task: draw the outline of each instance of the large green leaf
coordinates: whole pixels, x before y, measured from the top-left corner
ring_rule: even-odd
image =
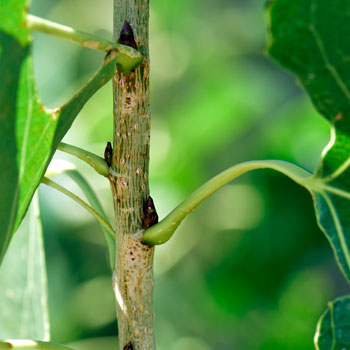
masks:
[[[315,346],[317,350],[350,350],[350,295],[345,297],[339,298],[332,302],[328,302],[328,307],[325,313],[321,317],[318,323],[315,338]]]
[[[49,340],[50,336],[50,332],[47,302],[47,285],[45,259],[38,199],[35,195],[32,203],[18,231],[11,242],[2,264],[0,271],[0,339],[13,339],[18,338],[23,339],[27,338],[41,340]]]
[[[284,0],[268,1],[269,31],[269,54],[281,64],[299,77],[301,83],[308,93],[315,107],[330,123],[332,130],[331,141],[325,149],[318,169],[307,185],[313,195],[318,222],[331,244],[338,262],[346,278],[350,281],[350,105],[350,28],[348,24],[350,20],[350,2],[346,0],[300,0],[296,1]]]
[[[0,178],[0,247],[6,247],[9,242],[16,218],[20,189],[19,180],[24,173],[24,167],[20,168],[22,153],[24,157],[29,141],[24,135],[24,128],[26,117],[32,111],[37,111],[44,123],[49,117],[46,112],[41,110],[37,100],[33,100],[33,103],[28,104],[28,96],[34,94],[32,77],[27,79],[26,75],[32,75],[29,55],[30,47],[30,32],[24,28],[24,9],[28,4],[28,0],[11,1],[5,0],[0,2],[0,77],[1,81],[0,98],[0,163],[1,167]]]
[[[27,209],[34,192],[38,185],[58,144],[70,127],[78,113],[89,98],[113,76],[117,58],[114,52],[107,55],[101,67],[93,77],[62,107],[54,110],[46,110],[39,98],[33,76],[33,72],[31,52],[31,35],[25,24],[26,13],[30,0],[0,0],[0,7],[0,160],[0,263],[3,257],[12,235],[21,221]]]

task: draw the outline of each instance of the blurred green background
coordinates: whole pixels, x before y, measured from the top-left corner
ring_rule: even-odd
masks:
[[[328,301],[349,291],[336,265],[329,244],[316,225],[311,198],[307,192],[286,178],[270,171],[259,171],[244,176],[216,193],[185,220],[172,240],[155,251],[155,301],[157,350],[197,350],[220,349],[251,350],[312,349],[316,323]],[[263,54],[266,38],[263,4],[262,0],[180,0],[174,1],[152,0],[150,27],[152,123],[151,146],[150,187],[160,218],[205,181],[226,168],[241,161],[255,159],[278,158],[294,162],[310,170],[316,167],[322,150],[329,138],[328,124],[315,113],[306,95],[292,77]],[[116,333],[115,309],[104,240],[94,219],[75,203],[50,188],[41,185],[40,194],[47,259],[52,330],[52,340],[61,343],[71,343],[78,349],[116,349],[114,337]],[[34,50],[35,73],[42,99],[48,107],[55,107],[63,103],[97,69],[104,55],[63,40],[35,33]],[[112,0],[33,0],[30,13],[110,39],[112,24]],[[112,84],[108,84],[96,94],[79,115],[65,141],[102,155],[107,141],[112,139]],[[107,181],[73,158],[58,152],[54,158],[72,161],[94,187],[112,219],[112,201]],[[56,179],[78,194],[80,190],[64,176]]]

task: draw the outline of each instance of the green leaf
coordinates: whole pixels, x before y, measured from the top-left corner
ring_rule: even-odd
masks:
[[[26,10],[30,4],[30,0],[1,0],[0,8],[0,84],[7,87],[0,89],[0,164],[1,168],[0,175],[0,262],[1,262],[13,233],[19,225],[27,209],[31,199],[59,143],[72,124],[75,118],[88,99],[102,86],[111,79],[114,73],[117,59],[117,53],[113,52],[107,55],[101,67],[91,79],[63,106],[54,110],[46,110],[39,98],[34,80],[31,53],[31,37],[30,32],[26,27]]]
[[[0,88],[0,162],[1,166],[0,177],[0,228],[0,261],[3,256],[4,248],[8,246],[16,218],[20,188],[20,180],[25,174],[24,158],[28,149],[31,145],[29,134],[30,125],[26,124],[26,119],[30,121],[30,117],[34,111],[38,114],[44,125],[50,117],[45,111],[41,110],[34,90],[30,57],[30,34],[24,25],[24,9],[28,4],[28,0],[12,1],[6,0],[1,2],[0,7],[0,72],[1,86],[6,88]],[[35,98],[29,103],[29,97]]]
[[[350,2],[346,0],[302,0],[298,1],[282,0],[277,0],[268,2],[269,32],[269,54],[281,64],[299,77],[301,83],[308,93],[316,109],[329,121],[332,131],[331,141],[324,151],[319,167],[307,185],[314,198],[316,214],[319,225],[329,240],[341,269],[349,282],[350,280],[350,63],[350,28],[348,24],[350,20]]]
[[[47,285],[45,259],[42,234],[42,229],[39,208],[38,197],[34,196],[32,203],[18,231],[11,242],[2,264],[0,271],[0,339],[28,338],[42,340],[49,340],[50,336],[50,332],[47,301]]]
[[[315,337],[314,339],[316,350],[350,350],[350,296],[345,296],[328,303],[328,307],[324,314],[321,317],[318,323]]]

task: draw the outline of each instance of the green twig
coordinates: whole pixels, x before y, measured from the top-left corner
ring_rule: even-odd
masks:
[[[82,160],[88,164],[95,169],[95,171],[102,175],[106,177],[108,177],[109,173],[109,169],[107,164],[105,160],[101,157],[100,157],[95,154],[75,146],[60,142],[60,143],[57,148],[57,149],[61,151],[72,155]]]
[[[40,181],[43,183],[63,193],[75,201],[83,207],[95,217],[99,222],[101,224],[104,226],[112,238],[115,239],[115,232],[108,222],[95,210],[91,207],[79,197],[70,191],[51,180],[45,177]]]
[[[62,345],[52,343],[48,342],[38,341],[28,340],[16,339],[14,340],[10,339],[12,340],[0,341],[0,349],[20,349],[18,350],[27,349],[49,350],[73,350],[72,348]]]
[[[82,32],[67,26],[63,25],[28,14],[26,24],[30,29],[49,34],[69,40],[89,48],[107,52],[111,50],[114,50],[118,52],[118,67],[123,71],[130,71],[139,65],[142,61],[142,56],[140,52],[128,46],[119,44],[108,40],[102,39],[88,33]]]
[[[88,201],[93,208],[110,224],[107,215],[106,215],[102,206],[95,193],[89,184],[85,179],[78,171],[74,170],[68,170],[63,173],[67,175],[74,181],[75,181],[84,193]],[[102,230],[104,234],[108,249],[109,253],[110,263],[112,270],[114,269],[115,265],[116,243],[115,237],[110,235],[108,231],[102,223],[99,223]]]
[[[307,171],[293,164],[284,161],[276,160],[262,160],[260,161],[251,161],[242,163],[234,166],[222,172],[204,184],[189,196],[173,210],[162,220],[157,224],[146,230],[142,238],[144,242],[153,245],[162,244],[169,240],[183,219],[203,201],[216,191],[229,182],[241,175],[252,170],[267,168],[273,169],[286,175],[302,186],[308,188],[307,184],[311,174]]]

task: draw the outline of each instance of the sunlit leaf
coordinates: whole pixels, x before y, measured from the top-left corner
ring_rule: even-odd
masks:
[[[350,2],[346,0],[302,0],[298,1],[280,0],[276,0],[268,2],[268,12],[270,24],[268,53],[285,67],[297,75],[310,97],[316,109],[330,122],[332,130],[332,137],[330,143],[325,149],[318,169],[308,186],[314,196],[316,213],[319,225],[326,235],[331,244],[339,264],[346,278],[350,281],[350,53],[350,28],[348,24],[350,20]]]
[[[40,128],[42,122],[42,129],[48,123],[47,133],[55,134],[49,122],[51,116],[40,108],[33,82],[30,54],[30,33],[25,27],[25,7],[29,5],[27,0],[13,1],[5,0],[0,3],[0,77],[1,81],[0,98],[0,162],[2,170],[0,174],[0,248],[0,261],[9,242],[16,219],[18,208],[18,201],[20,194],[20,186],[21,180],[25,175],[25,164],[24,159],[32,141],[29,135],[32,114],[36,113],[39,117],[40,122],[31,124],[33,128]]]
[[[45,258],[42,234],[42,229],[39,208],[38,197],[34,196],[33,200],[25,217],[18,231],[14,237],[4,258],[0,271],[0,339],[26,339],[49,340],[50,336],[50,331],[47,300],[47,284]]]
[[[0,89],[0,164],[1,168],[0,175],[0,263],[3,257],[12,235],[21,221],[27,209],[34,192],[38,185],[58,144],[70,127],[78,113],[89,98],[113,76],[116,63],[116,53],[108,54],[101,67],[93,77],[63,106],[54,110],[46,110],[39,98],[34,80],[31,53],[31,37],[30,32],[26,27],[26,10],[29,6],[30,0],[1,0],[0,5],[0,82],[2,87],[7,87]]]
[[[315,346],[317,350],[350,350],[350,295],[345,297],[339,298],[332,302],[328,302],[328,307],[325,313],[321,317],[318,323],[315,338]]]

